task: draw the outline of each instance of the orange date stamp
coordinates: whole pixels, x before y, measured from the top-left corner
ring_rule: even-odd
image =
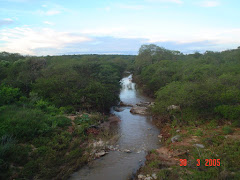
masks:
[[[221,162],[220,164],[220,159],[205,159],[204,164],[205,162],[205,166],[210,166],[208,167],[215,166],[220,166]],[[178,165],[183,166],[187,166],[187,159],[180,159],[180,164]],[[198,159],[197,160],[196,166],[200,166],[201,165],[201,161],[202,160]]]

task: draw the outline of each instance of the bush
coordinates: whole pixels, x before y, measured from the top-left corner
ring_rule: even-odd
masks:
[[[0,159],[7,159],[13,154],[15,145],[16,144],[16,140],[11,136],[7,135],[3,135],[1,138],[0,151]]]
[[[233,133],[233,129],[229,126],[224,126],[222,129],[224,134],[229,134]]]
[[[41,111],[40,110],[24,108],[20,108],[15,106],[11,106],[7,108],[0,115],[0,136],[2,136],[8,133],[8,134],[12,135],[18,139],[29,139],[29,140],[40,135],[44,135],[52,130],[51,128],[52,122],[49,116],[45,114]]]
[[[56,115],[60,112],[58,108],[57,109],[54,105],[50,105],[50,103],[41,99],[37,101],[35,106],[45,112],[51,115]]]
[[[61,107],[59,108],[60,112],[60,114],[70,114],[74,112],[74,108],[71,106],[64,106],[66,107]]]
[[[3,85],[1,85],[0,88],[0,105],[9,104],[17,101],[21,95],[20,96],[20,92],[19,88],[14,88]]]
[[[240,105],[235,106],[231,105],[221,105],[215,108],[215,112],[222,116],[223,117],[227,119],[232,120],[239,119],[240,115]]]
[[[54,124],[58,127],[62,127],[62,128],[66,126],[70,126],[71,124],[71,120],[69,118],[62,116],[58,116],[54,118],[53,123]]]

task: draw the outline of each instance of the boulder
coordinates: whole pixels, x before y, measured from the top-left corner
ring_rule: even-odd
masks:
[[[157,177],[156,173],[153,173],[151,176],[154,178],[152,179],[157,179]]]
[[[119,107],[114,107],[114,110],[117,112],[121,112],[125,109],[123,109]]]
[[[132,107],[130,111],[130,112],[134,114],[147,115],[147,108],[145,107],[134,106],[136,107]]]
[[[139,174],[138,177],[138,179],[143,179],[147,176],[145,176],[141,174]]]
[[[163,137],[161,133],[159,136],[158,134],[158,138],[162,139]]]
[[[93,145],[94,148],[98,147],[102,147],[105,146],[105,142],[101,140],[94,142]]]
[[[173,143],[179,141],[180,137],[180,135],[177,135],[173,137],[172,136],[171,141]]]
[[[97,153],[95,153],[96,158],[97,157],[101,157],[107,154],[107,151],[106,153],[103,149],[103,151],[101,151]]]
[[[129,153],[131,153],[131,150],[125,149],[124,152]]]
[[[131,104],[127,104],[121,101],[120,100],[119,106],[126,107],[133,107],[133,105]]]
[[[153,178],[149,176],[145,178],[143,179],[145,180],[152,180]]]
[[[143,102],[139,101],[141,102],[136,104],[136,105],[142,107],[147,107],[152,103],[150,102]]]

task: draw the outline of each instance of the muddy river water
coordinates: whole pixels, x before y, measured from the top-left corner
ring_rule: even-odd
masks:
[[[73,174],[70,178],[72,180],[125,180],[130,178],[144,162],[147,151],[158,147],[159,145],[158,139],[159,131],[153,124],[151,116],[146,116],[138,115],[130,113],[131,107],[121,107],[125,110],[118,112],[112,110],[112,113],[118,116],[122,120],[118,125],[118,132],[120,136],[117,143],[119,149],[124,150],[122,151],[111,151],[105,156],[93,161],[88,165]],[[135,83],[132,82],[132,75],[130,75],[121,79],[121,84],[122,86],[120,94],[120,100],[127,104],[131,104],[135,105],[141,101],[143,102],[152,101],[148,98],[143,96],[138,90]],[[130,149],[131,153],[123,152]]]

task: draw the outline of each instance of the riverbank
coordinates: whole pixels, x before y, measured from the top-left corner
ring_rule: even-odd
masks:
[[[97,113],[82,113],[84,114],[70,115],[66,115],[64,121],[69,122],[56,129],[50,137],[46,135],[30,141],[25,141],[25,143],[18,142],[14,145],[15,153],[15,161],[9,166],[9,171],[4,171],[10,173],[4,175],[11,177],[5,179],[18,179],[24,177],[30,179],[68,179],[71,174],[91,161],[107,154],[111,147],[118,138],[111,130],[111,126],[119,122],[119,118],[113,115],[107,116]],[[1,165],[1,169],[5,168]]]
[[[155,122],[161,129],[161,134],[158,136],[163,146],[157,149],[150,151],[146,157],[145,165],[139,169],[135,179],[143,180],[160,179],[240,179],[240,161],[239,163],[240,155],[240,128],[235,127],[234,128],[230,122],[223,122],[219,124],[215,121],[211,121],[197,126],[193,125],[186,125],[181,127],[170,122],[161,122],[159,117],[155,117]],[[181,164],[180,158],[183,160]]]

